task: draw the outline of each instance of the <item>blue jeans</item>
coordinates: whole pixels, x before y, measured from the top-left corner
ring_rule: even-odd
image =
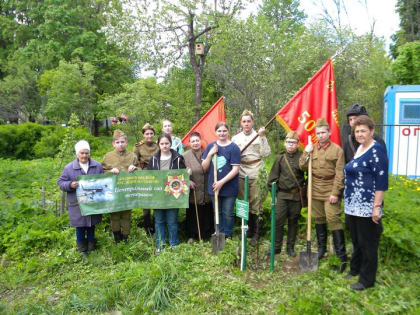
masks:
[[[233,233],[234,219],[234,214],[233,210],[236,197],[234,196],[230,197],[222,196],[218,196],[219,209],[219,232],[224,233],[226,237],[231,237]],[[214,208],[214,196],[211,196],[212,202]]]
[[[168,227],[169,241],[170,246],[176,246],[178,243],[178,209],[154,209],[155,226],[156,246],[159,249],[161,249],[161,244],[165,244],[165,233],[166,223]]]
[[[76,241],[79,242],[94,241],[94,238],[95,226],[90,226],[92,227],[76,227]]]

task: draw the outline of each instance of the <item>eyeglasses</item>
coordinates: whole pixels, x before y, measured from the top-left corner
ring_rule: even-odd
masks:
[[[284,142],[288,145],[296,145],[299,143],[296,141],[286,141]]]

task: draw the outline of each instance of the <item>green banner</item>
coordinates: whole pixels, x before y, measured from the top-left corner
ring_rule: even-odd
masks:
[[[189,205],[189,173],[184,169],[179,170],[159,171],[137,171],[132,173],[122,172],[118,175],[108,174],[78,176],[79,185],[76,191],[77,198],[81,211],[82,215],[100,214],[127,210],[135,208],[156,209],[187,208]]]

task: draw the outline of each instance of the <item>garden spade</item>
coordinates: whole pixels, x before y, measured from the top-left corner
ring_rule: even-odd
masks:
[[[213,251],[214,254],[217,255],[219,251],[223,250],[225,246],[225,234],[223,233],[219,233],[219,213],[218,196],[218,192],[216,189],[214,197],[215,219],[215,233],[211,236]],[[217,154],[214,154],[213,159],[214,178],[214,182],[218,181],[217,180]]]
[[[299,258],[299,264],[300,268],[304,271],[313,271],[317,270],[318,266],[318,252],[311,252],[311,219],[312,197],[312,154],[309,155],[308,176],[308,217],[307,234],[306,251],[301,252]],[[308,144],[311,139],[309,135],[308,140]]]

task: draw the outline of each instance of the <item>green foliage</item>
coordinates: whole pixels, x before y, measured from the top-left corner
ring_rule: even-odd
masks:
[[[399,56],[399,48],[407,43],[420,40],[420,31],[419,27],[420,23],[420,7],[416,1],[406,0],[398,0],[396,4],[396,11],[398,12],[400,19],[400,29],[394,34],[392,36],[393,43],[390,46],[391,55],[395,59]]]
[[[402,177],[390,177],[389,188],[385,195],[385,202],[383,222],[384,226],[383,236],[381,242],[381,248],[388,262],[401,263],[407,262],[411,259],[420,259],[420,219],[418,213],[420,206],[420,181]]]
[[[93,66],[89,63],[73,62],[75,63],[68,63],[61,60],[57,69],[46,71],[40,78],[39,85],[42,95],[46,96],[47,101],[44,111],[45,115],[50,119],[61,123],[69,120],[72,113],[77,113],[81,122],[86,124],[93,119],[94,98],[96,86],[93,85],[93,81],[95,70]]]
[[[392,74],[392,84],[404,84],[411,85],[420,84],[420,41],[413,41],[403,45],[398,48],[398,57],[394,61],[391,66]]]
[[[155,130],[160,130],[161,128],[159,121],[164,118],[167,111],[166,107],[167,107],[166,99],[162,85],[157,83],[155,78],[151,77],[146,79],[139,79],[133,83],[124,85],[123,89],[120,93],[103,99],[101,104],[102,108],[106,108],[112,115],[118,117],[122,114],[128,115],[129,119],[126,124],[116,125],[118,128],[125,129],[128,135],[135,136],[138,142],[141,138],[141,127],[147,122],[155,125]]]
[[[263,203],[266,199],[269,191],[268,190],[267,186],[268,178],[268,173],[267,169],[264,167],[258,170],[257,180],[256,181],[259,193],[257,197],[257,199],[263,206]]]
[[[0,157],[4,158],[25,159],[30,159],[34,158],[35,154],[34,149],[35,144],[41,139],[42,133],[48,129],[48,127],[37,124],[31,123],[27,123],[23,124],[16,124],[0,125]]]
[[[46,213],[43,209],[30,207],[24,204],[17,203],[13,210],[6,211],[2,210],[1,214],[0,231],[1,242],[0,245],[0,253],[4,252],[8,256],[18,260],[28,256],[39,254],[48,248],[51,248],[59,244],[59,240],[66,236],[60,233],[67,223],[67,219],[64,217],[57,218],[53,212]]]
[[[75,155],[74,150],[74,146],[77,141],[82,140],[88,141],[91,147],[91,151],[97,154],[105,149],[100,139],[93,137],[86,128],[78,126],[78,121],[73,121],[76,123],[65,128],[51,125],[46,126],[32,123],[0,125],[0,158],[25,159],[30,159],[46,157],[54,157],[57,153],[61,159],[69,160]]]
[[[107,93],[112,95],[118,91],[122,83],[129,82],[133,79],[133,63],[136,53],[127,51],[124,47],[110,42],[102,29],[109,24],[119,20],[122,7],[119,1],[86,0],[64,1],[4,0],[1,5],[0,24],[0,40],[2,44],[0,48],[0,116],[15,121],[19,115],[22,119],[36,119],[41,109],[41,97],[39,89],[39,78],[45,74],[49,78],[47,87],[43,81],[41,87],[48,97],[42,100],[48,115],[64,121],[69,118],[61,106],[72,102],[76,105],[84,104],[85,108],[77,108],[82,120],[96,118],[102,114],[97,107],[98,98]],[[76,64],[80,65],[78,70]],[[51,82],[53,76],[55,81]]]

